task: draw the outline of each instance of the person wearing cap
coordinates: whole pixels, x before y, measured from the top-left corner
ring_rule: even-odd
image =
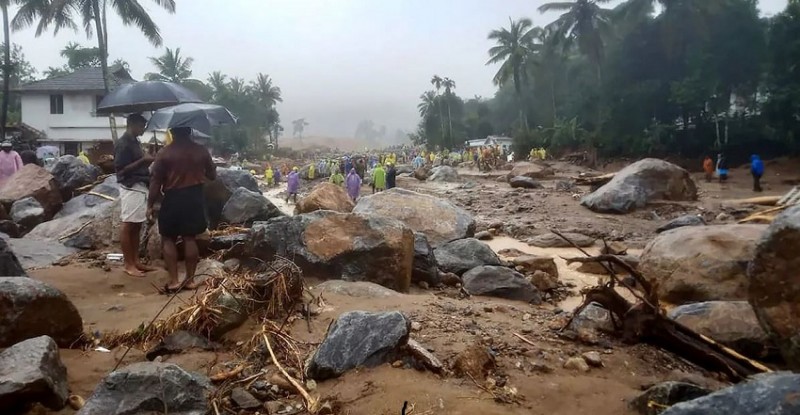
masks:
[[[300,180],[299,171],[298,167],[294,167],[287,177],[287,191],[286,204],[292,197],[295,204],[297,203],[297,195],[299,188]]]
[[[150,221],[156,216],[155,207],[157,202],[162,201],[157,215],[159,232],[162,237],[163,256],[170,280],[162,289],[162,293],[171,294],[184,289],[196,289],[199,285],[193,280],[199,259],[199,251],[196,239],[197,235],[204,233],[207,227],[205,212],[204,183],[216,179],[216,168],[207,149],[201,145],[194,142],[191,137],[192,130],[188,127],[171,128],[172,143],[159,152],[153,164],[147,207],[147,216]],[[182,240],[186,265],[186,275],[182,282],[178,276],[178,264],[177,241],[180,236]]]
[[[115,145],[115,153],[114,164],[118,183],[120,187],[121,226],[120,239],[124,262],[125,273],[134,277],[144,277],[144,273],[155,269],[144,265],[139,261],[139,249],[142,224],[147,220],[147,199],[150,176],[149,168],[153,161],[153,157],[143,151],[138,138],[143,134],[147,120],[139,114],[132,114],[127,117],[127,124],[126,131],[119,139]]]
[[[22,168],[23,164],[21,157],[15,150],[14,152],[12,143],[8,141],[4,141],[0,146],[0,172],[0,185],[4,184],[9,178]]]

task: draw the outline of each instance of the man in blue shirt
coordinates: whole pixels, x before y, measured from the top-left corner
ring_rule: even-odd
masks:
[[[760,180],[763,175],[764,171],[764,166],[763,162],[758,155],[753,154],[751,157],[751,173],[753,177],[754,182],[754,186],[753,190],[756,192],[763,192],[760,184]]]

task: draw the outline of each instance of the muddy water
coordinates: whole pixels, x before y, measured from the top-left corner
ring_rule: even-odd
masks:
[[[267,199],[283,212],[283,213],[291,217],[294,213],[294,205],[286,202],[285,197],[286,186],[287,187],[286,183],[281,183],[275,187],[264,192],[263,196]]]

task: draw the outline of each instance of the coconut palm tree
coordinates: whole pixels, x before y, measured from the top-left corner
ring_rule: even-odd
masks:
[[[510,27],[491,31],[488,36],[488,40],[494,40],[497,44],[489,49],[490,58],[486,64],[490,65],[503,62],[492,81],[497,85],[506,84],[511,78],[520,109],[520,120],[527,131],[528,127],[527,118],[522,97],[522,90],[525,79],[525,66],[537,50],[536,38],[542,30],[537,27],[533,27],[532,21],[526,17],[516,21],[509,19]]]
[[[309,123],[305,121],[305,118],[302,118],[292,121],[293,127],[293,137],[297,137],[301,140],[302,140],[303,132],[304,132],[304,128],[309,125]]]
[[[448,114],[449,134],[451,139],[453,134],[452,129],[452,118],[451,111],[450,102],[452,91],[456,86],[455,81],[447,77],[443,79],[442,85],[445,89],[445,100],[447,104]]]
[[[170,82],[181,84],[190,79],[192,75],[192,71],[191,67],[193,63],[193,57],[181,57],[181,47],[174,49],[166,48],[165,53],[158,57],[150,57],[149,59],[158,71],[154,73],[147,73],[144,77],[148,80],[154,80]]]
[[[419,113],[421,117],[426,118],[431,115],[434,110],[436,106],[436,95],[434,91],[427,91],[420,96],[421,101],[417,106]]]
[[[227,89],[227,76],[219,71],[213,71],[209,76],[207,82],[213,91],[212,98],[217,103],[222,97],[222,96]]]
[[[259,73],[256,80],[251,83],[250,88],[253,93],[260,104],[268,108],[274,107],[277,102],[282,102],[282,93],[280,87],[273,85],[273,81],[269,75]]]
[[[443,78],[438,75],[433,75],[430,82],[434,86],[436,93],[437,97],[440,96],[440,91],[442,87],[443,82]],[[445,129],[444,124],[444,119],[440,100],[437,100],[437,106],[438,108],[442,134],[444,134]]]
[[[568,47],[575,43],[582,54],[586,55],[595,66],[598,82],[602,81],[601,67],[604,55],[604,38],[611,30],[612,10],[601,8],[599,4],[608,3],[612,0],[575,0],[571,1],[546,3],[538,8],[541,13],[552,11],[561,11],[565,12],[546,28],[553,30],[557,37],[565,39],[564,47]]]

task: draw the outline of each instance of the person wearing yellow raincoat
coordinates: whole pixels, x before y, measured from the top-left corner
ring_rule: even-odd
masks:
[[[267,183],[268,187],[273,187],[275,185],[274,178],[274,172],[271,166],[272,165],[267,165],[266,169],[265,170],[264,178]]]
[[[435,160],[436,156],[434,152],[432,150],[429,155],[429,159],[431,164],[433,164]]]
[[[85,151],[81,151],[79,154],[78,159],[83,162],[83,163],[88,165],[91,164],[89,159],[88,156]]]
[[[308,179],[310,180],[314,180],[315,178],[315,164],[313,163],[311,163],[308,173]]]
[[[334,184],[338,186],[342,186],[344,182],[344,177],[341,172],[337,169],[332,172],[332,173],[330,177],[329,182]]]

